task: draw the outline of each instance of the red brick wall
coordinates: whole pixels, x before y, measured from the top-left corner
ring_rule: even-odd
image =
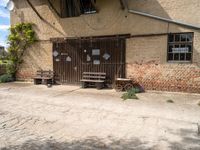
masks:
[[[34,72],[33,70],[29,69],[25,70],[22,70],[18,71],[16,77],[17,75],[17,80],[26,81],[32,81],[32,80],[36,73],[36,71]]]
[[[131,78],[139,83],[146,90],[159,90],[164,91],[183,92],[200,93],[200,69],[197,65],[191,64],[158,64],[148,63],[140,64],[134,63],[136,64],[127,64],[127,77]]]

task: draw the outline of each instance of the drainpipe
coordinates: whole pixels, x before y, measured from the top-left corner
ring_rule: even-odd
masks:
[[[157,16],[150,14],[142,12],[129,9],[128,8],[128,12],[131,13],[147,17],[159,20],[166,22],[175,24],[187,27],[198,30],[200,30],[200,26],[198,26],[191,24],[186,23],[179,21],[174,20],[165,18],[163,17]]]
[[[166,18],[154,15],[147,13],[134,10],[130,9],[128,5],[127,0],[123,0],[123,4],[124,2],[126,9],[127,7],[128,12],[134,14],[147,17],[158,20],[166,22],[175,24],[187,27],[198,30],[200,30],[200,26],[195,25],[186,23],[184,22],[179,21]]]

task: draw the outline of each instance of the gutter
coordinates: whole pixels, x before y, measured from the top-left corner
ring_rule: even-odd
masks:
[[[147,13],[134,10],[129,8],[127,1],[128,0],[122,0],[123,3],[126,8],[127,8],[128,12],[134,14],[150,18],[162,21],[169,23],[171,23],[179,25],[186,27],[188,27],[192,29],[200,30],[200,26],[195,25],[186,23],[184,22],[179,21],[166,18],[154,15]]]
[[[169,19],[162,17],[146,13],[142,12],[129,9],[128,8],[128,12],[134,14],[143,16],[151,18],[162,21],[175,24],[187,27],[198,30],[200,30],[200,26],[195,26],[197,25],[190,24],[175,20]]]

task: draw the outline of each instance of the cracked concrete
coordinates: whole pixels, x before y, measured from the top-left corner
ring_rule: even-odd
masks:
[[[122,101],[120,97],[122,93],[117,93],[113,90],[81,89],[75,86],[54,86],[50,89],[45,86],[36,86],[29,83],[11,83],[7,84],[0,84],[0,149],[21,149],[33,150],[40,149],[44,150],[65,149],[75,150],[80,149],[115,149],[119,150],[130,149],[138,149],[145,150],[149,149],[158,150],[178,149],[182,150],[193,149],[200,150],[200,137],[198,133],[198,123],[200,123],[200,107],[197,105],[200,99],[200,95],[196,94],[173,93],[161,92],[150,92],[138,94],[139,100],[134,100]],[[173,104],[165,102],[170,99],[173,100]]]

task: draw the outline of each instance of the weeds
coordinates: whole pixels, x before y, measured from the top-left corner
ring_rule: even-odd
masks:
[[[170,99],[166,101],[168,102],[166,103],[174,103],[174,101]]]
[[[138,100],[138,96],[137,98],[136,93],[140,92],[137,90],[139,89],[134,88],[130,89],[130,90],[123,94],[121,98],[124,100],[130,99],[134,99]]]

